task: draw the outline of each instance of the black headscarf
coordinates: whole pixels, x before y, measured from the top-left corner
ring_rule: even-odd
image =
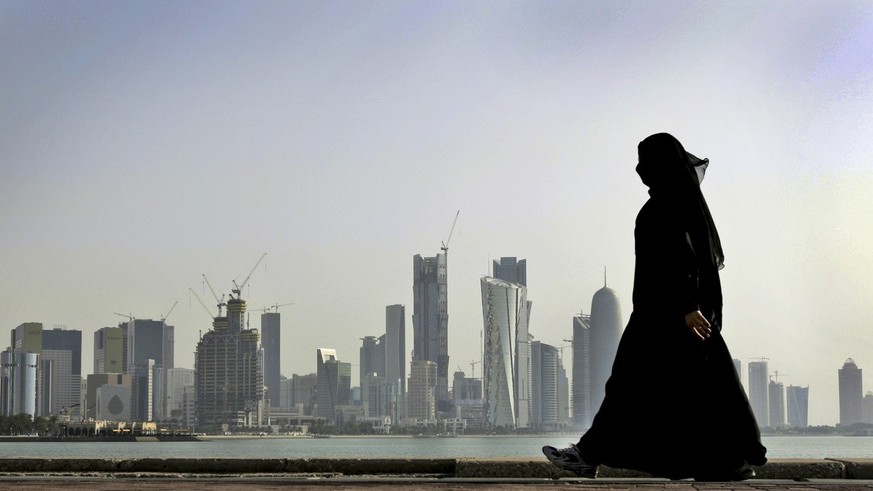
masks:
[[[650,188],[650,196],[668,202],[676,213],[680,216],[689,235],[697,257],[698,267],[704,271],[717,271],[724,267],[724,257],[719,236],[708,207],[700,188],[700,182],[709,160],[700,159],[687,152],[679,141],[668,133],[658,133],[646,138],[638,146],[639,162],[636,169],[644,184]]]

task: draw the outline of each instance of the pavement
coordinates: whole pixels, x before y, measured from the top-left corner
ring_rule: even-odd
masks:
[[[754,479],[737,483],[722,483],[633,478],[595,479],[562,478],[558,479],[526,478],[446,478],[424,477],[328,477],[247,476],[241,477],[153,477],[114,475],[110,476],[0,476],[0,489],[23,491],[52,491],[56,490],[75,491],[162,491],[167,490],[190,491],[266,491],[296,489],[309,490],[372,490],[376,489],[413,490],[477,490],[490,489],[509,490],[564,489],[576,491],[765,491],[785,490],[798,491],[873,491],[873,480],[829,479],[815,479],[803,481],[763,479]]]
[[[873,491],[873,459],[773,460],[755,469],[757,478],[741,482],[718,482],[672,481],[655,478],[638,472],[600,466],[597,479],[581,479],[559,469],[544,459],[181,459],[72,459],[0,458],[0,490],[130,491],[141,490],[222,491],[226,490],[331,489],[351,490],[394,489],[432,490],[531,489],[563,488],[577,490],[632,491],[704,491],[749,490],[837,491],[858,490]]]

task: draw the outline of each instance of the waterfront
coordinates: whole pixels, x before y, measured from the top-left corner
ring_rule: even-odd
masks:
[[[0,442],[0,458],[28,457],[51,458],[261,458],[497,458],[541,458],[540,448],[546,444],[563,446],[575,440],[574,435],[524,436],[490,437],[472,436],[452,438],[368,437],[337,437],[321,439],[303,437],[295,438],[260,437],[244,438],[212,438],[206,441],[190,442]],[[765,436],[762,441],[768,449],[768,458],[776,459],[873,458],[873,437],[811,436]]]

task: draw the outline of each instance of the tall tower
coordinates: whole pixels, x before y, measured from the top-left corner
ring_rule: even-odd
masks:
[[[622,323],[620,303],[617,293],[613,290],[605,286],[593,294],[591,310],[590,348],[589,354],[590,362],[591,412],[596,413],[599,409],[605,396],[605,385],[610,375],[615,356],[622,332]]]
[[[583,428],[589,428],[594,417],[591,408],[591,358],[590,354],[591,344],[591,315],[580,314],[573,317],[573,387],[571,391],[571,395],[573,402],[573,422]]]
[[[838,370],[839,388],[840,426],[845,427],[856,423],[863,422],[862,403],[863,399],[862,378],[862,370],[858,368],[853,359],[847,359],[842,368]]]
[[[114,373],[126,373],[124,349],[126,344],[124,341],[124,333],[122,327],[104,327],[96,331],[94,335],[94,347],[93,374]]]
[[[486,427],[526,428],[530,423],[531,368],[530,361],[530,340],[527,321],[529,317],[525,286],[489,277],[483,277],[480,282],[482,298],[484,329],[483,389],[486,408]]]
[[[414,280],[413,285],[414,294],[413,323],[413,361],[433,361],[437,367],[436,386],[436,396],[439,409],[443,409],[445,402],[449,402],[448,391],[448,365],[449,361],[448,350],[447,274],[447,255],[443,253],[433,257],[414,256],[413,261]]]
[[[530,384],[532,389],[532,417],[531,425],[536,428],[549,429],[557,429],[561,420],[559,416],[560,406],[559,388],[560,382],[559,378],[561,369],[557,348],[537,341],[532,341],[531,349],[532,380]]]
[[[769,425],[775,428],[785,426],[785,401],[784,384],[775,380],[770,380],[768,389],[769,397]]]
[[[42,351],[44,383],[47,387],[51,396],[43,405],[43,414],[59,415],[64,408],[72,408],[69,414],[72,420],[80,419],[80,407],[75,405],[80,404],[82,375],[81,367],[82,335],[81,330],[71,330],[60,328],[54,328],[50,330],[42,330]]]
[[[405,412],[405,405],[404,398],[407,390],[406,359],[406,341],[405,306],[400,304],[386,306],[386,330],[383,343],[385,354],[385,378],[387,382],[395,386],[394,393],[397,399],[393,402],[396,422],[402,420]]]
[[[763,359],[759,361],[748,362],[748,381],[749,401],[758,424],[762,427],[770,426],[769,415],[768,363]]]
[[[216,429],[224,425],[236,427],[260,426],[267,423],[267,413],[263,375],[263,353],[259,346],[259,335],[257,330],[243,328],[243,320],[247,304],[241,298],[231,298],[227,303],[227,317],[214,317],[213,328],[201,337],[195,352],[195,379],[198,424],[203,428]]]
[[[281,346],[280,314],[277,312],[265,312],[261,314],[261,345],[264,355],[264,379],[271,407],[280,407],[280,374]]]
[[[335,349],[317,348],[317,411],[316,416],[325,418],[328,422],[335,422],[338,406],[350,404],[351,363],[339,362]]]
[[[788,424],[793,427],[804,428],[808,426],[808,401],[809,387],[802,387],[789,385],[786,392],[787,408],[787,416]]]
[[[406,418],[422,421],[434,421],[436,417],[436,398],[437,366],[434,362],[427,360],[416,361],[412,360],[408,384],[409,390],[406,399]]]

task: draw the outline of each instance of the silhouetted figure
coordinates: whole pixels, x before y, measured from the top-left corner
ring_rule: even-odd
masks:
[[[543,452],[554,464],[585,477],[595,477],[597,465],[640,470],[656,476],[674,479],[694,478],[698,480],[743,480],[755,476],[751,465],[762,465],[767,461],[759,430],[722,335],[722,294],[719,275],[724,259],[719,236],[699,186],[708,163],[686,152],[679,141],[667,133],[651,135],[638,145],[639,163],[635,169],[649,189],[650,197],[637,216],[635,232],[636,257],[633,296],[633,311],[619,345],[604,400],[589,429],[576,444],[564,449],[545,446]]]

